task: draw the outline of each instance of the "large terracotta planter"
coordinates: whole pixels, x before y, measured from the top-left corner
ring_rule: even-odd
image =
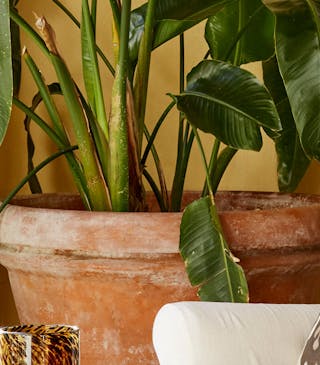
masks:
[[[21,323],[61,323],[78,325],[81,330],[81,359],[83,365],[157,364],[151,344],[151,330],[154,317],[158,309],[165,303],[171,301],[196,299],[195,289],[191,288],[178,253],[179,231],[181,213],[107,213],[54,209],[39,209],[10,205],[0,217],[0,261],[8,270]],[[252,301],[277,302],[320,302],[320,198],[315,196],[300,196],[269,194],[231,193],[219,193],[216,199],[221,211],[221,220],[229,243],[235,255],[239,257],[248,277]],[[70,196],[49,196],[49,204],[55,208],[80,208],[77,198]],[[34,197],[33,205],[44,207],[43,197]],[[20,205],[30,205],[30,199],[20,201]],[[273,210],[275,201],[277,208]]]

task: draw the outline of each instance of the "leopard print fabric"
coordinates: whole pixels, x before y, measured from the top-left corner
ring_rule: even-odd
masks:
[[[22,326],[4,327],[0,328],[0,365],[79,365],[79,328],[71,326],[49,325],[26,325]]]

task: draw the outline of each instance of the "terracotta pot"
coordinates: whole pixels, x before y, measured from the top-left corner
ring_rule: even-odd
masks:
[[[79,325],[81,332],[81,359],[83,365],[102,364],[157,364],[151,343],[151,332],[154,315],[165,302],[196,299],[195,289],[191,288],[178,252],[179,232],[181,213],[106,213],[42,208],[46,205],[42,196],[32,198],[32,204],[43,209],[10,205],[0,217],[0,262],[8,269],[10,280],[20,319],[24,323],[58,323]],[[235,255],[239,257],[248,277],[251,296],[251,301],[311,303],[320,301],[320,197],[271,194],[233,193],[219,193],[217,199],[222,223],[229,243]],[[63,195],[49,195],[49,206],[78,209],[81,205],[76,197]],[[28,198],[19,202],[20,205],[31,205]],[[193,196],[187,196],[186,200],[193,200]]]

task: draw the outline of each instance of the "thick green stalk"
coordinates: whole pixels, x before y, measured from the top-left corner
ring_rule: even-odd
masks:
[[[49,52],[48,56],[55,69],[73,126],[73,128],[79,149],[79,157],[83,170],[86,181],[86,187],[89,193],[89,199],[93,210],[107,210],[110,208],[106,186],[102,178],[92,139],[89,131],[87,119],[81,104],[76,87],[67,67],[63,60],[60,56],[56,47],[54,34],[53,30],[44,17],[37,19],[36,24],[46,42]]]
[[[99,69],[95,39],[95,31],[89,7],[88,0],[82,0],[82,19],[81,30],[82,52],[82,56],[83,76],[90,106],[99,124],[101,129],[104,133],[107,140],[108,140],[108,126],[105,108],[102,86]]]
[[[189,124],[185,119],[183,113],[179,112],[179,127],[178,140],[177,155],[175,171],[171,192],[171,211],[181,211],[181,206],[186,173],[192,145],[193,143],[194,135],[192,131],[189,133],[190,128]],[[184,34],[180,34],[180,47],[179,84],[179,88],[181,94],[184,91],[185,85],[185,55]]]
[[[138,144],[141,151],[141,149],[144,127],[145,112],[146,110],[147,95],[149,72],[150,64],[154,30],[156,0],[149,0],[148,3],[147,11],[145,20],[144,31],[139,48],[138,58],[135,78],[134,83],[135,110],[136,114],[138,129]]]
[[[183,149],[180,156],[181,161],[179,161],[178,168],[175,172],[172,190],[171,199],[171,211],[180,211],[182,202],[183,192],[186,174],[189,162],[190,154],[194,139],[194,135],[193,130],[190,131],[187,123],[184,133],[183,145]]]
[[[119,58],[112,93],[111,115],[109,129],[109,148],[110,152],[108,182],[112,206],[113,211],[128,211],[129,207],[129,167],[128,144],[127,111],[127,100],[126,96],[127,92],[126,88],[129,57],[128,51],[129,28],[131,5],[131,0],[124,0],[122,5],[120,35],[120,41]]]
[[[57,74],[65,100],[74,128],[73,128],[79,148],[79,156],[87,183],[87,186],[93,210],[109,210],[108,196],[105,184],[102,178],[96,157],[92,140],[88,128],[87,120],[81,105],[74,83],[66,66],[62,59],[58,55],[51,53],[51,60]]]

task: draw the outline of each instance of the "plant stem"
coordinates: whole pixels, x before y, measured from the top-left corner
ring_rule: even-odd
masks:
[[[151,134],[141,160],[141,165],[144,166],[146,162],[147,158],[155,139],[158,132],[165,119],[169,113],[175,105],[175,103],[173,100],[166,108],[160,117],[155,126]]]
[[[148,170],[143,170],[143,174],[150,186],[156,198],[161,211],[162,212],[163,212],[167,211],[168,207],[167,202],[166,204],[163,198],[163,195],[157,186],[151,175],[146,171]]]
[[[176,165],[173,183],[171,191],[171,211],[181,211],[181,206],[186,173],[192,145],[193,143],[194,135],[192,130],[189,135],[190,125],[184,118],[183,114],[180,111],[179,116],[179,126],[178,139],[177,156]],[[181,94],[184,90],[185,86],[185,55],[184,36],[183,33],[180,37],[180,79],[179,88]]]
[[[148,3],[143,35],[140,43],[138,57],[136,72],[134,83],[134,88],[135,106],[136,116],[138,128],[138,143],[139,151],[141,151],[142,140],[143,136],[145,115],[147,98],[147,94],[149,73],[153,38],[154,32],[155,10],[156,0],[149,0]]]
[[[162,202],[163,210],[167,212],[169,205],[169,200],[167,187],[164,175],[159,156],[153,143],[151,146],[151,150],[154,161],[157,171],[158,177],[160,184],[162,198]],[[145,128],[145,135],[147,139],[147,140],[149,144],[150,136],[146,127]]]
[[[58,111],[46,84],[45,83],[41,73],[39,69],[33,59],[26,50],[23,51],[23,57],[30,71],[37,86],[42,99],[45,105],[53,125],[55,131],[64,142],[66,144],[68,143],[68,139],[59,115]]]
[[[120,32],[120,26],[121,14],[121,10],[119,6],[118,0],[109,0],[113,15],[113,19],[116,33],[119,34]]]
[[[94,24],[90,12],[88,0],[82,0],[82,15],[81,34],[82,54],[83,76],[90,105],[99,124],[102,131],[104,132],[106,140],[108,140],[108,126],[104,102],[104,99],[101,81],[97,56],[96,49]]]
[[[210,179],[209,170],[203,146],[201,140],[197,131],[196,127],[192,126],[193,132],[196,138],[202,160],[206,175],[206,179],[208,190],[209,195],[212,201],[214,201],[213,196],[213,191]]]
[[[59,151],[55,153],[48,158],[43,161],[38,165],[23,178],[20,182],[9,194],[4,200],[0,206],[0,211],[1,213],[8,203],[9,204],[12,199],[21,189],[28,181],[31,177],[35,175],[43,168],[48,164],[54,160],[62,155],[70,152],[78,148],[77,146],[71,146],[67,148]]]
[[[129,207],[129,171],[128,140],[127,115],[127,87],[128,57],[129,59],[128,50],[129,28],[130,20],[131,0],[124,0],[122,6],[121,18],[120,35],[119,61],[116,70],[116,74],[112,92],[112,98],[111,115],[109,129],[110,143],[109,141],[110,158],[108,180],[113,211],[128,211]]]
[[[79,149],[79,156],[87,183],[87,187],[89,192],[90,200],[92,204],[92,209],[97,210],[108,210],[110,209],[108,196],[106,190],[105,184],[102,179],[95,153],[91,137],[89,133],[86,117],[82,108],[81,103],[69,71],[61,58],[57,55],[51,54],[52,63],[56,71],[71,119],[73,123],[76,138]]]
[[[209,171],[210,179],[211,181],[213,180],[217,162],[217,161],[219,150],[221,143],[216,137],[214,143],[212,150],[209,165]],[[206,196],[208,193],[207,183],[205,182],[202,193],[202,196]]]
[[[59,149],[64,149],[69,147],[70,143],[66,133],[64,127],[57,109],[52,97],[47,86],[44,81],[40,71],[34,61],[32,57],[25,51],[23,56],[37,86],[42,99],[45,105],[53,125],[55,133],[58,135],[55,142]],[[66,158],[74,178],[75,183],[85,205],[90,206],[86,184],[84,176],[80,166],[73,153],[66,153]],[[46,125],[43,120],[43,126],[46,127]],[[48,128],[45,129],[46,133],[48,132]]]
[[[52,0],[71,20],[79,29],[80,27],[80,21],[58,0]],[[115,72],[114,68],[113,67],[110,62],[102,51],[101,48],[100,49],[98,45],[96,45],[97,52],[113,76],[114,76]]]
[[[56,72],[66,104],[69,113],[72,121],[79,150],[79,157],[86,182],[86,185],[92,210],[108,210],[110,206],[105,183],[101,175],[100,169],[91,137],[85,113],[84,113],[76,87],[69,71],[63,60],[60,56],[55,43],[54,32],[44,17],[37,18],[36,25],[39,30],[46,41],[46,45],[49,51],[48,57],[52,64]]]
[[[238,151],[239,150],[227,146],[219,155],[216,165],[216,169],[212,170],[210,177],[212,182],[212,189],[215,195],[222,177],[228,166],[234,156]]]

